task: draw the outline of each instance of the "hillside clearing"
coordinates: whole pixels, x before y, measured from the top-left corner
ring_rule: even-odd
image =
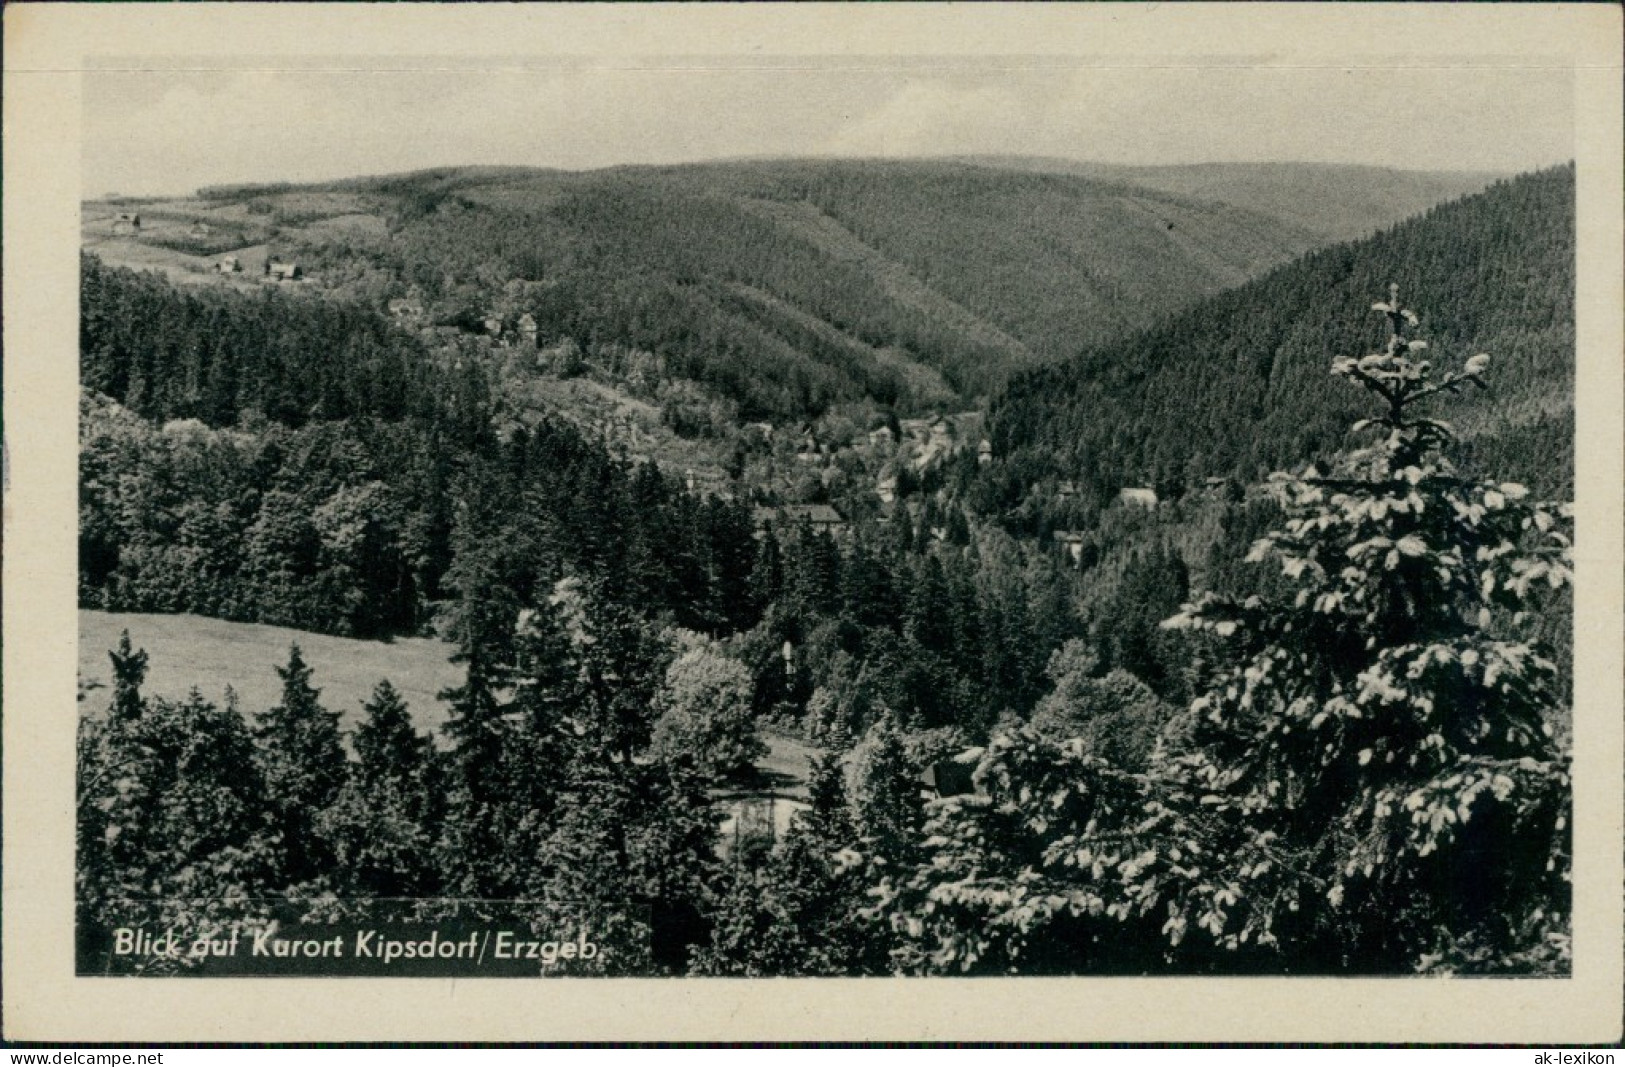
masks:
[[[228,684],[236,691],[243,712],[250,716],[278,702],[282,686],[274,668],[286,665],[290,644],[297,643],[314,672],[312,683],[320,690],[324,706],[341,714],[345,728],[355,727],[362,707],[379,681],[387,678],[404,697],[420,730],[438,729],[449,709],[436,694],[463,681],[461,667],[450,662],[453,646],[435,639],[403,638],[388,642],[346,639],[268,625],[230,622],[191,615],[164,615],[80,610],[78,670],[88,710],[99,710],[110,695],[111,670],[107,652],[117,646],[121,632],[128,629],[134,647],[145,649],[149,657],[145,695],[182,699],[194,685],[207,700],[222,701]]]
[[[85,692],[84,711],[99,712],[111,697],[109,651],[117,646],[122,631],[129,630],[132,644],[149,656],[144,695],[179,700],[195,686],[206,699],[223,703],[227,684],[236,692],[243,714],[251,716],[276,704],[282,692],[275,668],[286,664],[290,644],[297,643],[313,672],[312,684],[320,690],[323,706],[340,713],[342,729],[351,730],[359,723],[361,707],[380,680],[387,678],[407,703],[418,729],[438,732],[450,709],[436,694],[463,681],[462,668],[449,660],[454,646],[436,639],[402,638],[387,642],[349,639],[260,624],[241,623],[188,615],[79,611],[78,676]],[[774,730],[762,732],[769,752],[758,761],[761,782],[731,795],[735,799],[764,797],[770,793],[788,802],[781,814],[786,819],[805,797],[810,761],[820,750]]]

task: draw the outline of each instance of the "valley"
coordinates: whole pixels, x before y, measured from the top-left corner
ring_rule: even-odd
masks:
[[[582,171],[456,167],[320,184],[223,186],[168,200],[88,202],[83,221],[79,491],[80,669],[87,793],[81,811],[82,897],[99,908],[128,886],[327,897],[575,901],[633,933],[604,973],[756,975],[1562,972],[1560,893],[1569,729],[1574,352],[1574,168],[1511,177],[1304,165],[1132,168],[980,157],[972,160],[779,160]],[[1459,814],[1517,840],[1496,907],[1529,920],[1510,932],[1448,888],[1420,894]]]

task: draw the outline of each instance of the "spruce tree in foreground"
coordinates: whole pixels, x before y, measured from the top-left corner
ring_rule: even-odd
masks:
[[[266,786],[267,798],[282,836],[288,884],[294,884],[332,872],[333,857],[328,843],[318,829],[318,817],[336,800],[348,773],[338,725],[339,715],[320,705],[319,691],[310,684],[313,671],[305,662],[298,644],[290,646],[288,666],[275,668],[283,683],[282,700],[259,716],[253,730],[259,764]]]
[[[1227,832],[1201,855],[1177,860],[1162,846],[1139,876],[1138,907],[1168,899],[1170,936],[1200,927],[1223,948],[1260,940],[1304,968],[1392,971],[1437,967],[1483,970],[1566,969],[1569,780],[1566,755],[1553,743],[1553,721],[1568,714],[1559,704],[1556,665],[1518,633],[1541,590],[1556,591],[1571,579],[1570,505],[1533,502],[1522,485],[1463,479],[1442,452],[1454,440],[1450,426],[1419,411],[1428,399],[1484,383],[1489,356],[1476,354],[1459,369],[1435,372],[1413,332],[1419,321],[1391,289],[1389,301],[1373,305],[1390,323],[1383,351],[1335,361],[1332,372],[1374,394],[1380,412],[1354,427],[1376,441],[1347,455],[1329,474],[1276,475],[1271,483],[1288,521],[1255,544],[1250,559],[1275,562],[1298,590],[1289,604],[1207,598],[1168,623],[1214,634],[1225,642],[1230,664],[1193,703],[1193,749],[1169,761],[1163,773]],[[1196,824],[1183,815],[1165,826]]]
[[[1559,700],[1555,664],[1519,633],[1542,591],[1556,592],[1570,580],[1570,505],[1535,503],[1521,485],[1463,479],[1442,452],[1454,438],[1448,425],[1419,412],[1423,401],[1483,384],[1488,355],[1436,373],[1396,292],[1377,306],[1391,326],[1382,352],[1334,361],[1333,373],[1369,391],[1380,411],[1354,428],[1376,440],[1342,457],[1329,473],[1276,474],[1269,485],[1287,520],[1255,544],[1250,560],[1277,563],[1290,589],[1284,599],[1202,597],[1167,623],[1213,640],[1220,663],[1178,730],[1166,733],[1146,775],[1127,774],[1069,742],[1057,744],[1024,730],[993,739],[976,771],[987,796],[943,802],[932,814],[924,863],[883,887],[882,906],[909,943],[900,960],[926,970],[1022,970],[1040,948],[1050,968],[1065,944],[1073,971],[1107,967],[1311,973],[1445,971],[1549,973],[1567,971],[1569,758],[1552,737],[1568,713]],[[1160,945],[1161,963],[1123,950],[1135,943]]]
[[[380,682],[363,708],[364,718],[353,737],[356,760],[348,780],[320,823],[325,837],[332,842],[336,860],[335,874],[353,894],[384,899],[431,895],[437,888],[432,855],[444,803],[430,740],[414,728],[408,707],[388,680]]]
[[[127,726],[141,717],[144,706],[140,693],[140,688],[145,679],[149,657],[144,649],[133,650],[129,633],[126,628],[121,633],[118,649],[109,652],[114,683],[114,698],[109,713],[111,719],[120,725]]]

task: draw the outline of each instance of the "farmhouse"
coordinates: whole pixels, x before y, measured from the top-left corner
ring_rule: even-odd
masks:
[[[267,259],[265,267],[265,275],[272,280],[279,281],[293,281],[301,279],[303,275],[302,269],[297,263],[289,261],[280,261]]]
[[[242,269],[241,259],[235,255],[226,255],[218,262],[217,267],[218,272],[224,274],[230,274],[241,273]]]
[[[113,234],[132,234],[139,233],[141,229],[141,222],[140,215],[136,213],[119,213],[113,220],[111,229]]]
[[[1136,487],[1120,489],[1119,499],[1124,505],[1148,508],[1155,508],[1158,503],[1157,494],[1151,488]]]

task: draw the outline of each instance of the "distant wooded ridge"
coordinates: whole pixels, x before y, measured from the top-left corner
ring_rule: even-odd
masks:
[[[378,305],[413,294],[441,321],[479,321],[503,287],[521,284],[542,341],[570,338],[585,350],[610,343],[653,354],[677,377],[687,378],[739,404],[743,418],[816,416],[834,405],[868,399],[909,412],[977,401],[998,391],[1010,374],[1140,330],[1330,241],[1365,233],[1483,186],[1493,177],[1305,164],[1130,168],[1002,156],[971,161],[800,159],[618,167],[576,172],[519,167],[455,167],[310,184],[267,182],[208,187],[196,199],[151,204],[203,216],[232,215],[278,253],[339,294]],[[380,233],[349,223],[377,217]]]

